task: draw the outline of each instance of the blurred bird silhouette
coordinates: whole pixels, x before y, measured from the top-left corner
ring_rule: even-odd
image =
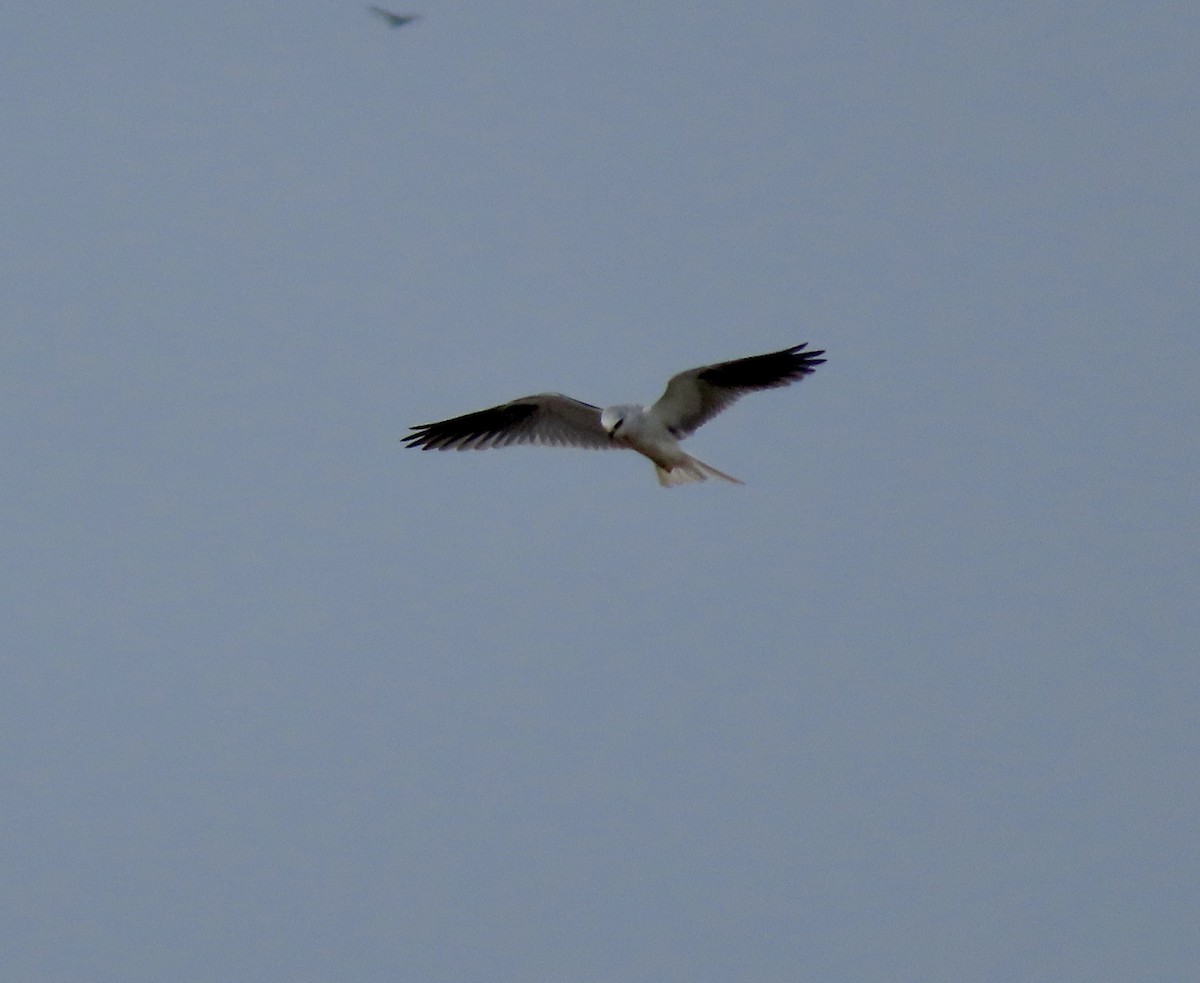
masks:
[[[389,27],[398,28],[407,25],[421,18],[419,14],[405,15],[398,14],[370,4],[369,9],[387,23]]]

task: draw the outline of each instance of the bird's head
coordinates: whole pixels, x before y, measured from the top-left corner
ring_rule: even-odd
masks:
[[[616,437],[625,425],[628,408],[623,406],[612,406],[604,409],[601,414],[601,424],[611,437]]]

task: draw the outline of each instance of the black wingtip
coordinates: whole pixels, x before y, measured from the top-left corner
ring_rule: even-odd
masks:
[[[820,365],[825,363],[826,359],[822,357],[826,354],[826,350],[820,350],[804,351],[807,347],[808,343],[803,343],[788,350],[788,353],[795,356],[805,364],[812,366]]]
[[[536,402],[516,401],[515,402],[438,422],[410,427],[412,432],[401,438],[406,446],[426,450],[457,450],[480,449],[495,445],[496,438],[508,431],[518,427],[538,411]]]
[[[403,435],[400,439],[401,443],[407,448],[412,449],[430,449],[424,444],[428,434],[424,427],[412,427],[410,433]]]
[[[701,374],[700,378],[713,384],[733,389],[749,390],[785,386],[812,373],[818,365],[824,364],[824,350],[806,351],[807,342],[779,351],[737,360],[713,366]]]

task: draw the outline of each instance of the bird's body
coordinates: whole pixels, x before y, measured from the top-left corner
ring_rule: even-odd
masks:
[[[642,454],[654,463],[658,480],[664,487],[704,480],[711,475],[738,484],[742,482],[696,459],[683,450],[679,440],[656,414],[639,405],[624,405],[606,408],[601,414],[601,424],[616,443]]]
[[[717,477],[737,484],[742,482],[685,453],[679,442],[747,392],[785,386],[810,374],[823,360],[823,351],[806,352],[803,344],[781,351],[687,370],[672,377],[662,397],[648,408],[638,405],[616,405],[603,409],[557,393],[539,394],[466,415],[415,427],[404,440],[410,448],[446,450],[482,449],[522,443],[562,445],[599,449],[624,447],[636,451],[654,462],[659,482],[666,487]]]

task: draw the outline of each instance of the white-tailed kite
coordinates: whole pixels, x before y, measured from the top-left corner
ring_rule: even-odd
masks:
[[[390,27],[395,28],[401,27],[420,19],[420,15],[415,14],[407,15],[397,14],[377,6],[370,5],[369,9],[385,21]]]
[[[666,487],[717,477],[738,484],[742,482],[685,453],[678,443],[747,392],[786,386],[805,377],[825,362],[824,351],[804,351],[806,343],[785,350],[691,369],[673,376],[659,400],[647,409],[639,405],[616,405],[604,409],[557,393],[545,393],[524,397],[495,407],[438,422],[411,427],[412,432],[402,439],[408,447],[426,450],[470,450],[521,444],[543,444],[599,449],[627,447],[642,454],[654,462],[659,483]]]

